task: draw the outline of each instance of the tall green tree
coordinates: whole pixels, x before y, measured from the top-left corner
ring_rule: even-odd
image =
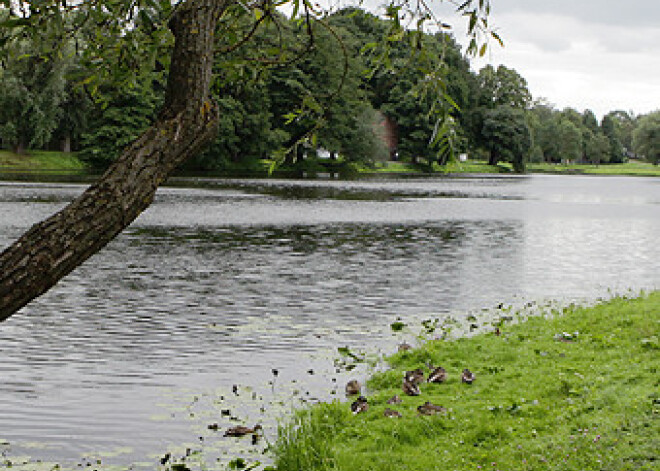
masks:
[[[22,154],[31,148],[38,148],[49,142],[62,115],[61,105],[66,96],[66,81],[65,76],[68,64],[53,54],[47,54],[36,56],[30,54],[34,47],[28,39],[14,40],[9,46],[8,57],[0,71],[0,136],[3,142],[10,146],[15,153]]]
[[[609,143],[608,161],[611,163],[622,163],[625,159],[624,154],[624,150],[617,121],[613,112],[611,112],[604,116],[601,122],[601,129],[603,133],[607,138]]]
[[[492,65],[487,65],[479,71],[478,78],[481,91],[480,104],[489,109],[504,105],[514,108],[523,109],[527,108],[531,101],[531,94],[528,89],[527,81],[518,72],[503,65],[499,65],[496,70]]]
[[[490,145],[482,132],[485,124],[486,116],[493,110],[501,106],[505,106],[515,109],[525,110],[531,105],[531,95],[528,89],[526,80],[516,71],[501,65],[495,68],[491,65],[487,65],[480,70],[476,77],[477,87],[475,91],[476,99],[470,110],[466,111],[464,120],[468,134],[472,139],[475,147],[487,149]]]
[[[549,104],[542,102],[538,102],[533,105],[529,113],[529,120],[533,145],[534,161],[539,161],[556,162],[560,160],[557,142],[555,138],[557,130],[557,118],[555,110]]]
[[[609,147],[609,142],[606,136],[597,130],[593,132],[588,128],[582,136],[584,148],[584,152],[585,160],[590,163],[595,165],[608,162],[610,146]]]
[[[51,139],[55,141],[59,149],[64,152],[69,152],[80,149],[82,136],[88,129],[90,116],[94,106],[93,101],[85,91],[76,84],[75,73],[66,80],[64,96],[59,106],[61,112],[57,127],[54,131]]]
[[[560,118],[557,126],[555,139],[557,140],[558,146],[558,152],[562,162],[577,162],[582,158],[583,152],[583,141],[582,134],[579,127],[570,119],[566,117]]]
[[[598,121],[593,111],[587,108],[582,114],[582,125],[589,130],[594,133],[600,131]]]
[[[637,118],[634,113],[621,110],[615,110],[614,112],[608,113],[615,122],[617,126],[618,136],[625,152],[629,152],[633,150],[633,132],[637,124]]]
[[[490,152],[489,165],[495,165],[502,160],[512,163],[514,170],[521,173],[525,170],[525,159],[531,144],[531,138],[524,110],[505,105],[501,105],[494,109],[487,111],[482,132],[487,143],[487,148]]]
[[[132,142],[151,125],[155,118],[157,108],[160,100],[150,84],[137,88],[128,87],[103,89],[99,91],[100,96],[103,101],[103,106],[98,105],[88,115],[89,122],[88,131],[83,133],[81,137],[81,149],[79,153],[79,157],[94,168],[101,169],[107,168],[120,154],[122,150]]]
[[[656,111],[640,118],[637,126],[633,133],[633,146],[637,154],[642,156],[650,162],[657,165],[660,164],[660,111]]]

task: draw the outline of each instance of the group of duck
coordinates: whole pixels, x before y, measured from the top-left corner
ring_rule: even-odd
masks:
[[[447,371],[441,366],[435,367],[428,363],[429,373],[427,378],[423,369],[419,368],[406,372],[403,378],[402,387],[403,393],[409,396],[419,396],[421,393],[420,384],[425,383],[444,383],[447,379]],[[369,405],[368,401],[364,396],[360,395],[361,390],[361,384],[356,380],[351,380],[347,384],[345,389],[348,396],[359,396],[351,405],[351,409],[354,414],[362,413],[369,409]],[[427,402],[417,407],[417,410],[420,415],[429,415],[444,414],[447,412],[446,408]],[[467,384],[472,384],[475,380],[475,374],[465,367],[461,374],[461,382]],[[400,412],[386,407],[384,414],[385,416],[390,418],[403,417]],[[403,401],[397,394],[386,401],[388,405],[399,404]]]

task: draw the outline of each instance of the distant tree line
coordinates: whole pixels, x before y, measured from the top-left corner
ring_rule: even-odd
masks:
[[[487,66],[475,73],[450,34],[405,32],[406,40],[391,36],[391,24],[363,10],[349,8],[330,15],[325,23],[306,24],[298,20],[284,20],[285,28],[272,26],[259,29],[242,47],[226,51],[216,63],[213,92],[222,109],[219,137],[206,152],[185,164],[189,168],[199,170],[248,169],[280,154],[285,165],[304,166],[323,152],[331,159],[369,164],[382,160],[396,159],[431,168],[432,163],[444,164],[456,153],[466,153],[491,163],[510,162],[516,171],[524,171],[526,162],[620,163],[631,157],[643,157],[657,164],[660,159],[660,114],[637,117],[624,111],[611,111],[599,122],[592,111],[558,110],[546,103],[533,100],[524,78],[511,68]],[[82,27],[66,55],[56,57],[30,56],[31,44],[17,41],[0,66],[0,138],[3,146],[21,154],[36,147],[75,152],[93,167],[104,168],[151,123],[163,100],[171,38],[150,38],[159,42],[157,64],[163,64],[148,75],[105,87],[84,83],[78,70],[90,67],[77,52],[78,44],[84,44],[86,32]],[[136,40],[134,56],[117,56],[116,61],[141,60],[140,42]],[[254,22],[245,19],[246,34]],[[313,38],[304,45],[302,38]]]

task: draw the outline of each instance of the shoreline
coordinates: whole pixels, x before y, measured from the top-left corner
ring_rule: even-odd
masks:
[[[454,340],[428,340],[421,347],[389,356],[390,370],[373,374],[362,394],[368,399],[369,410],[353,416],[347,402],[325,403],[300,412],[292,422],[281,428],[276,451],[277,470],[359,469],[363,470],[492,469],[655,469],[660,447],[660,390],[657,379],[660,362],[660,292],[656,291],[636,298],[618,297],[591,307],[570,306],[562,310],[551,310],[541,317],[532,317],[516,324],[501,323],[499,336],[493,332]],[[421,367],[427,373],[426,362],[447,368],[448,378],[443,384],[422,383],[420,396],[406,396],[401,389],[403,373]],[[427,401],[447,410],[434,416],[422,416],[416,409]],[[460,382],[462,368],[470,368],[478,378],[470,385]],[[402,418],[388,418],[383,415],[387,408],[401,412]],[[402,399],[402,404],[390,405],[386,401],[396,394]]]
[[[179,170],[173,174],[173,178],[189,177],[194,178],[296,178],[316,179],[395,178],[417,177],[422,178],[455,178],[477,176],[521,176],[539,174],[574,175],[655,176],[660,177],[660,166],[640,161],[632,161],[621,164],[576,164],[528,163],[526,172],[521,174],[514,173],[509,164],[501,163],[495,166],[487,165],[486,161],[472,160],[461,162],[450,162],[445,166],[441,167],[435,164],[430,168],[414,164],[395,161],[376,163],[374,167],[367,167],[349,163],[310,160],[293,167],[281,167],[270,173],[271,161],[265,160],[260,163],[261,168],[249,167],[243,168],[239,167],[217,171]],[[72,153],[37,151],[24,156],[18,156],[6,151],[0,151],[0,181],[59,181],[92,182],[103,174],[103,169],[90,169]]]

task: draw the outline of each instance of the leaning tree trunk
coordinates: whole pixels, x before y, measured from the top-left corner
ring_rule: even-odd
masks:
[[[66,275],[106,245],[133,221],[151,204],[157,188],[179,164],[197,152],[217,134],[218,106],[208,98],[213,60],[214,30],[221,14],[229,0],[188,0],[179,6],[169,25],[175,37],[175,41],[164,107],[154,125],[125,150],[100,179],[64,209],[34,226],[0,255],[0,321],[5,320],[33,299],[44,293]]]

